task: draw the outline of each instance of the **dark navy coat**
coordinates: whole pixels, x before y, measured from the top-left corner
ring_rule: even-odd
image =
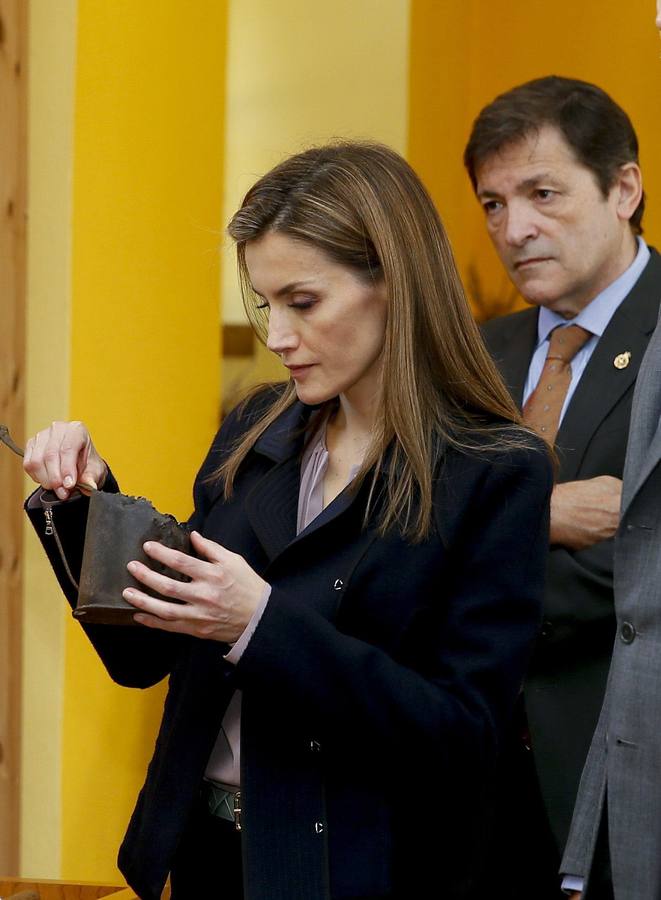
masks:
[[[232,414],[223,425],[195,482],[192,526],[245,558],[273,588],[266,610],[236,669],[225,662],[223,644],[139,628],[88,625],[84,628],[115,682],[143,688],[169,676],[169,689],[152,762],[119,855],[120,869],[142,899],[158,900],[199,787],[227,704],[235,688],[243,691],[241,734],[245,892],[247,900],[310,900],[391,897],[466,897],[479,862],[492,770],[540,622],[551,482],[550,464],[544,450],[445,452],[434,481],[434,529],[426,541],[411,544],[395,528],[382,537],[374,526],[363,527],[367,488],[345,490],[297,537],[296,524],[302,433],[310,409],[297,402],[266,431],[243,463],[229,502],[208,477],[250,422],[251,414]],[[55,507],[53,520],[72,569],[79,569],[87,500],[82,498]],[[38,509],[29,512],[71,604],[76,598]]]

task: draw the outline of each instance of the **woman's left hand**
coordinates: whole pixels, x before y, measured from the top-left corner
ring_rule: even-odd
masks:
[[[190,578],[189,582],[181,582],[153,571],[145,565],[137,561],[130,562],[127,567],[133,577],[165,597],[183,602],[174,603],[154,598],[134,588],[126,588],[122,596],[138,610],[135,619],[139,624],[172,632],[178,632],[232,644],[240,637],[261,600],[268,585],[249,565],[243,557],[192,531],[191,536],[192,546],[201,558],[194,557],[152,541],[144,543],[144,550],[149,557]]]

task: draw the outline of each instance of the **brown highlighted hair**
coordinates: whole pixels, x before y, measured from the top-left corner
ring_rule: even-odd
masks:
[[[247,314],[261,339],[267,334],[267,315],[252,289],[245,259],[245,246],[272,230],[311,245],[367,282],[385,284],[388,307],[382,362],[382,380],[372,439],[355,485],[372,473],[372,498],[379,472],[386,471],[379,524],[382,530],[396,524],[413,540],[424,538],[431,526],[433,477],[444,442],[466,447],[484,443],[501,448],[532,443],[526,430],[511,428],[521,418],[483,344],[464,294],[449,242],[437,212],[421,181],[403,158],[385,146],[370,143],[340,142],[307,150],[282,162],[252,186],[229,226],[229,233],[236,242],[239,274]],[[297,399],[292,381],[267,412],[251,427],[218,471],[228,497],[238,468],[257,439],[274,420]]]
[[[464,155],[464,162],[474,189],[476,189],[476,169],[487,159],[505,147],[537,133],[545,126],[552,126],[559,130],[579,162],[593,173],[603,195],[607,197],[621,167],[626,163],[639,162],[638,139],[628,115],[605,91],[593,84],[579,80],[556,76],[548,76],[527,82],[500,95],[480,112],[474,123]],[[645,204],[644,194],[630,221],[633,234],[642,234],[642,220]]]

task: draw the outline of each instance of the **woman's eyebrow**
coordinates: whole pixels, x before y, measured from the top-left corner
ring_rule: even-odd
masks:
[[[310,284],[314,279],[310,278],[310,279],[299,280],[290,282],[280,288],[274,292],[274,296],[278,298]],[[253,291],[256,295],[265,299],[264,295],[253,286],[251,285]]]

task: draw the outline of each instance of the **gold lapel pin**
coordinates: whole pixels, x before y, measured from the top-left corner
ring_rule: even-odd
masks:
[[[614,358],[613,363],[616,369],[620,370],[624,369],[629,365],[631,358],[631,351],[626,351],[619,354]]]

